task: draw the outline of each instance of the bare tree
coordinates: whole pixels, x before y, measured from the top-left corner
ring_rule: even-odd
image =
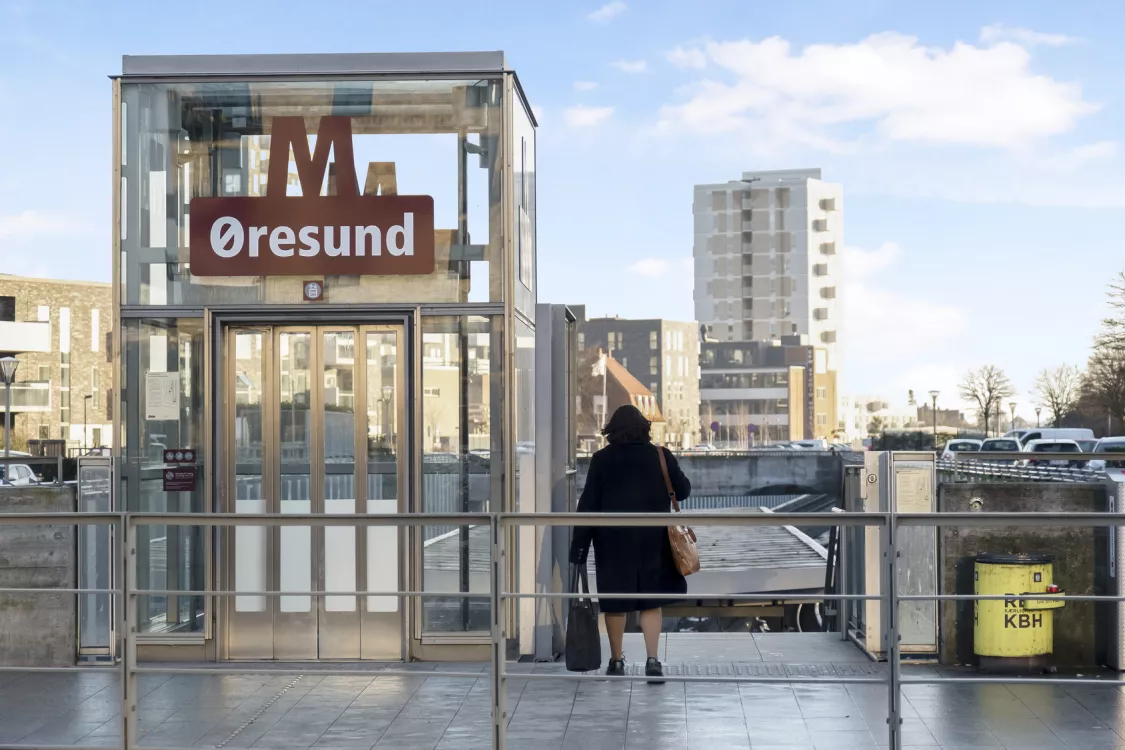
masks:
[[[1054,426],[1061,427],[1063,418],[1075,409],[1082,395],[1082,374],[1077,366],[1063,364],[1053,369],[1045,369],[1039,372],[1035,383],[1036,405],[1046,409],[1051,413]]]
[[[1099,340],[1088,362],[1086,375],[1082,382],[1081,400],[1088,417],[1096,424],[1100,424],[1102,418],[1108,416],[1111,420],[1107,428],[1109,435],[1112,431],[1112,421],[1121,421],[1125,414],[1125,348],[1115,345],[1103,340]]]
[[[1101,348],[1106,347],[1118,349],[1125,349],[1125,272],[1119,272],[1111,284],[1107,293],[1111,315],[1103,320],[1102,330],[1095,340],[1095,348]]]
[[[960,385],[960,394],[962,399],[973,402],[977,405],[986,436],[989,430],[990,418],[993,414],[998,414],[1003,400],[1015,395],[1016,391],[1002,368],[991,365],[986,365],[974,370],[969,370]]]

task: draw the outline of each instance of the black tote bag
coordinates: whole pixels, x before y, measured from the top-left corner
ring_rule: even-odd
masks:
[[[566,631],[565,655],[566,669],[573,672],[586,672],[599,670],[601,666],[601,642],[598,624],[598,610],[590,597],[571,599]],[[581,593],[579,583],[584,587],[586,595],[590,592],[586,564],[572,566],[570,592]]]

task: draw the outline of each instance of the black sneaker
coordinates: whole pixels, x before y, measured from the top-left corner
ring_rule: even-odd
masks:
[[[623,659],[615,660],[611,659],[605,672],[606,676],[625,676],[624,661]]]
[[[650,657],[647,660],[645,668],[645,675],[648,677],[664,677],[661,663],[655,658]],[[648,684],[664,684],[664,680],[653,680],[649,679]]]

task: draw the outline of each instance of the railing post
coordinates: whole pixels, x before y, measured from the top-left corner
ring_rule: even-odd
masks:
[[[505,529],[500,525],[498,513],[492,513],[490,517],[491,537],[491,647],[492,669],[492,699],[493,747],[499,750],[505,750],[507,730],[504,631],[504,607],[507,601],[500,595],[504,588],[505,545],[504,533]]]
[[[137,679],[134,669],[136,665],[137,605],[134,593],[136,589],[136,565],[137,529],[128,513],[122,513],[120,523],[123,539],[120,558],[123,576],[121,583],[121,631],[124,639],[121,660],[121,689],[122,743],[125,750],[135,747],[139,739],[137,732],[137,706],[139,699],[137,688]]]
[[[887,634],[888,674],[888,726],[890,750],[900,750],[902,746],[901,691],[901,666],[899,620],[899,604],[897,586],[897,515],[895,511],[895,499],[893,493],[888,493],[888,500],[884,539],[885,577],[883,596],[883,605],[886,612],[884,619]]]

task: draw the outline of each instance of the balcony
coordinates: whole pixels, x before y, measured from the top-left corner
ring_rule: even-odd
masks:
[[[820,200],[820,208],[825,211],[836,211],[836,201],[835,197],[830,197],[828,198],[824,198]]]
[[[51,324],[47,322],[0,321],[0,354],[18,354],[31,352],[46,353],[51,351]]]
[[[827,255],[831,256],[836,254],[836,242],[826,242],[820,244],[820,250],[823,255]]]
[[[50,381],[24,381],[13,383],[11,389],[11,413],[50,412],[51,408],[50,396],[51,395]],[[6,399],[3,386],[0,384],[0,414],[6,410]]]
[[[833,287],[825,287],[821,289],[821,297],[824,299],[835,299],[837,295],[836,292],[836,287],[832,286]]]
[[[826,232],[829,228],[827,219],[817,219],[812,221],[812,226],[813,230],[817,232]]]

